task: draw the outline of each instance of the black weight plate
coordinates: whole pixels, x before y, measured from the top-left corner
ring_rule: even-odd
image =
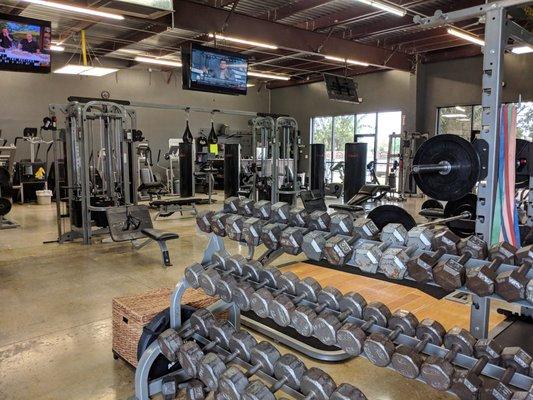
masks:
[[[413,173],[416,183],[423,193],[432,198],[443,201],[447,201],[456,200],[461,198],[472,191],[479,179],[480,165],[479,156],[470,142],[456,135],[441,134],[443,135],[437,135],[429,139],[420,147],[415,156],[413,161],[413,165],[437,165],[442,162],[448,162],[452,167],[451,171],[445,175],[438,172],[424,173]]]
[[[432,199],[428,199],[422,204],[421,209],[421,210],[432,209],[438,209],[442,210],[444,207],[440,201]]]
[[[394,205],[382,205],[375,208],[368,214],[368,218],[372,220],[376,225],[379,230],[382,230],[387,224],[392,223],[400,223],[408,230],[412,229],[417,225],[413,217],[406,211],[402,208]]]
[[[4,167],[0,167],[0,194],[5,197],[7,197],[11,196],[11,179],[10,174],[7,168]]]
[[[475,233],[475,225],[477,205],[477,195],[470,193],[460,199],[448,202],[444,209],[444,217],[446,218],[456,216],[468,211],[471,215],[470,221],[453,221],[447,224],[450,230],[462,238],[467,237]]]
[[[170,309],[167,308],[155,316],[148,324],[143,327],[143,330],[137,346],[137,359],[139,360],[144,352],[157,338],[161,333],[170,328]],[[151,380],[159,378],[171,372],[178,370],[180,366],[178,362],[169,369],[169,362],[161,353],[156,359],[151,368],[149,374],[149,379]],[[196,309],[192,307],[184,305],[181,309],[182,317],[182,322],[186,322]]]
[[[530,168],[533,168],[532,165],[531,142],[521,139],[516,139],[516,161],[517,165],[516,172],[516,188],[526,188],[529,184]]]
[[[4,216],[8,214],[11,211],[12,205],[11,201],[7,198],[0,198],[0,216]]]

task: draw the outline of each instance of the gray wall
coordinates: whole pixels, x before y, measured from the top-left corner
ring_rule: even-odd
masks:
[[[421,91],[418,100],[421,125],[418,125],[418,129],[427,132],[434,133],[436,126],[436,111],[437,107],[457,105],[470,105],[481,104],[482,64],[482,57],[469,58],[422,65],[419,73],[420,85],[425,89]],[[533,54],[528,55],[509,55],[505,57],[504,70],[504,78],[505,86],[503,92],[503,102],[517,102],[521,93],[523,101],[533,101]]]
[[[160,72],[149,72],[145,70],[122,70],[115,74],[102,78],[73,76],[53,74],[45,75],[5,72],[1,72],[0,125],[3,135],[11,143],[15,136],[21,136],[24,127],[40,127],[43,117],[48,115],[48,103],[65,103],[68,96],[100,97],[100,93],[104,90],[109,91],[113,99],[125,99],[133,101],[196,106],[262,112],[269,112],[269,92],[265,90],[258,94],[255,88],[250,88],[248,96],[232,96],[186,91],[181,90],[181,78],[174,76],[167,84],[168,74]],[[144,132],[156,155],[158,149],[168,149],[168,139],[182,136],[185,124],[185,113],[180,111],[138,108],[138,128]],[[231,130],[248,130],[248,117],[228,116],[217,115],[215,119],[215,125],[223,123],[229,125]],[[210,114],[191,113],[191,129],[195,135],[201,128],[209,129],[210,125]],[[19,149],[17,159],[29,154],[28,146],[23,145]]]

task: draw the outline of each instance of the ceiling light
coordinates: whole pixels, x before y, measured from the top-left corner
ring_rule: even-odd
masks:
[[[51,51],[59,52],[63,52],[65,49],[65,47],[57,45],[51,45],[50,48]]]
[[[462,112],[466,112],[466,109],[463,107],[459,106],[455,106],[455,109]]]
[[[182,62],[164,60],[162,59],[158,59],[146,57],[142,57],[138,56],[140,57],[135,57],[134,61],[145,63],[175,67],[182,67]]]
[[[467,115],[465,114],[445,114],[447,115],[442,115],[443,118],[467,118]]]
[[[23,1],[41,6],[53,8],[61,10],[79,13],[100,17],[113,19],[118,20],[124,20],[124,17],[121,15],[104,12],[99,11],[92,9],[80,7],[58,3],[42,0],[23,0]]]
[[[369,66],[369,64],[367,63],[362,62],[350,59],[344,59],[339,57],[331,56],[323,56],[328,60],[335,61],[349,64],[354,65],[365,66]]]
[[[249,87],[253,87],[256,85],[254,84],[249,84],[251,83],[247,84],[247,87],[251,88]]]
[[[248,75],[251,76],[261,78],[276,80],[280,80],[287,81],[291,79],[291,78],[287,76],[270,74],[250,71],[249,70]]]
[[[398,7],[385,3],[379,1],[371,0],[355,0],[360,2],[371,6],[391,13],[395,15],[400,16],[402,17],[406,15],[407,11],[406,9]]]
[[[93,67],[89,69],[81,72],[79,75],[90,76],[94,76],[99,77],[114,73],[118,71],[118,69],[114,68],[94,67]]]
[[[523,54],[532,53],[533,51],[533,47],[527,46],[522,46],[518,47],[514,47],[511,51],[515,54]]]
[[[468,122],[472,121],[468,118],[461,118],[459,119],[458,120],[458,121],[463,122]]]
[[[238,43],[248,45],[255,47],[260,47],[274,50],[278,49],[278,47],[274,45],[242,39],[233,37],[225,36],[218,34],[209,34],[209,38],[214,38],[218,40],[226,40],[226,41]]]
[[[76,65],[68,64],[52,72],[59,74],[78,75],[83,72],[93,67],[89,66]]]
[[[485,46],[485,41],[479,38],[478,37],[464,32],[453,28],[450,28],[446,31],[450,34],[465,40],[481,46]]]

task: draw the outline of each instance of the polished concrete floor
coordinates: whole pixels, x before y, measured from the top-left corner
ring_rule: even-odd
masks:
[[[111,349],[112,334],[111,303],[113,297],[141,292],[154,288],[174,286],[181,277],[186,266],[200,259],[207,242],[207,236],[197,232],[194,221],[189,214],[156,222],[156,227],[179,233],[180,239],[171,243],[171,256],[175,265],[167,270],[161,267],[159,249],[153,245],[139,251],[133,250],[130,245],[97,243],[91,246],[76,244],[42,244],[58,238],[53,206],[17,205],[9,217],[21,224],[20,229],[0,231],[0,399],[129,399],[133,394],[133,370],[122,361],[113,359]],[[444,399],[453,397],[435,391],[420,382],[403,379],[393,371],[375,367],[363,359],[355,359],[342,364],[328,364],[323,367],[339,382],[349,382],[359,387],[371,400],[404,399]],[[247,251],[234,243],[227,243],[230,251]],[[285,263],[295,259],[283,256],[277,263]],[[416,205],[411,201],[405,206],[413,212]],[[309,366],[318,365],[311,360],[307,360]]]

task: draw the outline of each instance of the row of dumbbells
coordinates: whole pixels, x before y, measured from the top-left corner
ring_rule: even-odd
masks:
[[[288,387],[289,391],[297,391],[306,400],[363,400],[367,398],[355,387],[346,383],[339,385],[324,371],[318,368],[307,368],[302,360],[291,354],[282,354],[270,343],[266,341],[258,342],[248,331],[238,330],[227,320],[217,320],[209,310],[201,309],[193,313],[190,319],[190,329],[182,333],[172,329],[166,330],[157,338],[162,354],[172,363],[179,363],[188,381],[184,385],[188,400],[203,400],[208,393],[216,393],[215,398],[223,400],[276,400],[275,393]],[[275,383],[269,387],[260,380],[251,380],[259,371],[269,376]],[[179,387],[175,382],[167,381],[163,391],[168,395],[174,394]],[[195,333],[208,341],[202,348],[195,340],[190,340]]]
[[[189,274],[193,286],[207,289],[208,294],[221,296],[226,301],[233,301],[243,311],[254,311],[260,318],[270,318],[283,327],[290,326],[303,336],[314,336],[326,345],[336,346],[353,356],[364,354],[374,364],[383,367],[390,366],[406,378],[420,378],[438,390],[451,390],[462,399],[474,399],[483,393],[483,398],[495,399],[506,398],[520,399],[524,393],[515,393],[508,387],[515,373],[526,374],[530,372],[531,356],[519,348],[500,349],[494,341],[478,341],[466,330],[456,327],[446,333],[441,324],[431,319],[420,321],[411,313],[400,309],[393,313],[381,302],[367,303],[361,295],[351,292],[343,295],[334,287],[323,287],[313,278],[300,279],[290,272],[282,274],[275,268],[258,269],[251,273],[252,267],[244,267],[246,276],[251,274],[256,284],[241,280],[234,289],[232,297],[225,297],[228,293],[224,288],[221,293],[216,289],[227,286],[219,283],[226,277],[218,275],[217,282],[213,285],[214,274],[208,270],[203,277],[195,278]],[[489,381],[485,386],[479,376],[489,362],[510,369],[500,381]],[[458,354],[478,357],[478,363],[469,371],[457,371],[452,362]],[[423,352],[429,343],[438,346],[444,346],[448,351],[445,357],[430,356],[424,359]],[[420,342],[413,347],[402,344],[396,346],[395,341],[402,334],[417,338]],[[389,333],[369,332],[373,326],[391,329]],[[350,317],[363,321],[362,325],[350,322]],[[500,397],[502,392],[509,393],[511,397]],[[234,263],[231,256],[225,262]]]
[[[388,224],[380,234],[381,242],[367,241],[379,232],[371,220],[365,219],[355,221],[347,214],[339,213],[332,216],[322,210],[310,214],[315,218],[307,218],[305,210],[297,208],[290,209],[288,204],[280,202],[272,205],[267,201],[254,202],[248,199],[228,198],[224,208],[231,211],[247,209],[255,215],[267,215],[276,220],[281,220],[280,214],[297,221],[307,221],[308,228],[277,223],[265,223],[261,218],[249,218],[236,214],[207,212],[198,217],[200,229],[236,238],[231,232],[250,232],[271,250],[282,248],[288,254],[297,255],[303,252],[310,260],[319,261],[323,259],[334,265],[341,266],[352,260],[354,265],[364,272],[374,274],[379,272],[391,279],[401,280],[408,276],[421,283],[434,282],[450,292],[466,285],[473,293],[483,297],[496,293],[509,302],[526,299],[533,303],[533,281],[527,278],[533,256],[533,245],[518,250],[507,243],[499,243],[488,249],[486,244],[475,235],[462,241],[449,230],[444,230],[435,235],[427,227],[417,227],[408,232],[399,224]],[[477,269],[466,268],[466,263],[472,258],[483,259],[488,256],[490,262]],[[512,271],[497,273],[501,264],[517,264],[521,267]],[[434,254],[423,253],[415,258],[412,254],[417,250],[427,250],[431,248],[437,249]],[[346,236],[346,226],[356,226],[355,236]],[[461,254],[460,258],[441,258],[447,254]],[[329,233],[318,229],[330,229]]]

